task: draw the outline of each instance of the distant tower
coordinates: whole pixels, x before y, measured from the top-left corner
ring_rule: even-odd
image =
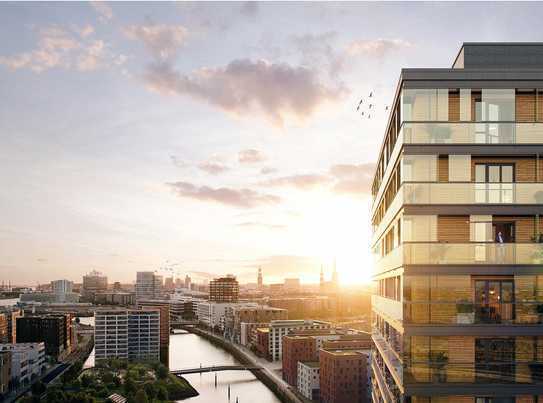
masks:
[[[338,280],[338,275],[336,265],[336,260],[334,257],[334,264],[332,277],[331,284],[333,289],[336,290],[337,290],[339,281]]]
[[[262,289],[263,285],[263,282],[262,271],[261,267],[258,268],[257,285],[258,289]]]
[[[320,288],[321,292],[323,292],[325,288],[324,273],[323,269],[323,265],[321,265],[320,276]]]

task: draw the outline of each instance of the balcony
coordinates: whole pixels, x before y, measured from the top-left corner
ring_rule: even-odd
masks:
[[[406,324],[425,325],[462,325],[485,324],[499,324],[538,325],[543,324],[543,301],[536,301],[478,304],[470,300],[461,301],[443,302],[439,301],[423,302],[404,302],[404,309],[405,316],[404,320]]]
[[[505,123],[491,122],[457,122],[441,122],[415,123],[411,122],[402,124],[400,136],[404,144],[543,144],[543,123],[517,123],[509,122]]]
[[[403,320],[403,307],[401,302],[388,298],[377,295],[372,295],[371,303],[373,308],[386,316],[391,319],[397,321],[401,323]]]
[[[380,273],[407,265],[543,265],[543,243],[508,243],[504,244],[492,243],[448,243],[432,242],[420,243],[405,243],[397,247],[383,257],[376,256],[375,263],[376,273]]]
[[[502,204],[506,205],[511,204],[543,204],[543,183],[439,183],[435,182],[429,183],[411,183],[407,182],[402,185],[401,191],[396,196],[403,200],[403,204],[442,204],[446,205],[453,204]]]
[[[390,345],[384,337],[378,332],[374,331],[372,334],[372,338],[377,349],[380,355],[389,369],[391,374],[395,381],[397,385],[402,385],[403,373],[402,362],[397,354]]]

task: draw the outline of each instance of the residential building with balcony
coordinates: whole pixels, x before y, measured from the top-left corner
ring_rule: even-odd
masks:
[[[373,402],[451,403],[536,402],[543,393],[543,255],[543,164],[540,160],[543,152],[543,43],[464,43],[451,68],[402,69],[381,149],[372,188],[372,246],[376,261],[374,278],[377,293],[372,297],[372,330],[375,349],[372,355]]]

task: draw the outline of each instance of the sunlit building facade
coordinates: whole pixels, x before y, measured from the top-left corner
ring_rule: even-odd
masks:
[[[372,301],[372,321],[375,350],[372,359],[372,402],[450,403],[511,403],[543,401],[543,220],[539,218],[543,211],[543,68],[543,44],[492,44],[468,43],[463,45],[451,69],[403,69],[392,106],[372,188],[373,251],[376,257],[375,292]]]

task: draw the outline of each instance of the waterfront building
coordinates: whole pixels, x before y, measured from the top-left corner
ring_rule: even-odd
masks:
[[[170,333],[170,310],[172,306],[178,305],[178,301],[162,300],[140,300],[138,303],[138,309],[154,309],[159,310],[160,314],[160,361],[167,367],[169,367],[169,355]]]
[[[543,145],[543,43],[464,43],[451,68],[402,69],[372,184],[373,203],[371,212],[373,231],[372,248],[377,261],[375,276],[377,294],[372,299],[373,340],[376,348],[372,358],[373,402],[534,402],[541,398],[543,387],[543,265],[543,219],[543,165],[540,161]]]
[[[289,332],[297,330],[328,329],[331,327],[331,323],[317,320],[275,320],[270,322],[269,329],[269,355],[272,361],[276,361],[282,359],[282,342],[283,336],[286,336]]]
[[[10,358],[11,364],[11,375],[10,383],[16,385],[30,383],[35,377],[39,376],[45,371],[46,365],[46,360],[45,356],[46,352],[44,342],[32,343],[0,344],[0,353],[5,352],[9,352],[11,356]]]
[[[320,374],[320,403],[364,403],[368,401],[368,382],[367,369],[368,353],[359,350],[337,349],[321,349],[319,352]]]
[[[241,327],[242,323],[268,323],[274,320],[286,320],[288,317],[288,311],[284,309],[270,307],[261,305],[257,303],[239,303],[228,307],[227,306],[225,313],[225,321],[226,333],[234,342],[239,343],[241,342]]]
[[[17,318],[16,326],[17,328],[16,339],[17,343],[35,343],[43,342],[45,346],[45,353],[57,359],[66,351],[69,352],[69,348],[71,344],[70,334],[68,333],[71,328],[71,324],[67,326],[69,315],[57,314],[59,315],[46,315],[26,316]]]
[[[95,357],[96,361],[112,358],[124,359],[131,361],[160,361],[160,309],[146,308],[139,310],[104,310],[95,312]]]
[[[160,298],[162,291],[162,276],[158,275],[151,271],[144,271],[140,272],[137,272],[136,287],[135,285],[136,293],[136,300],[138,301],[141,299],[151,299]]]
[[[306,399],[319,402],[320,398],[320,365],[318,361],[305,361],[303,362],[298,362],[297,385],[297,389]]]
[[[135,292],[116,291],[95,292],[94,300],[95,304],[127,306],[134,305],[136,301]]]
[[[218,329],[224,332],[225,326],[225,321],[226,309],[234,304],[228,303],[220,303],[209,301],[202,301],[197,304],[197,314],[198,322],[211,329]]]
[[[283,337],[282,342],[282,376],[285,381],[292,386],[296,387],[298,384],[298,362],[303,361],[315,361],[319,358],[317,356],[316,341],[314,338],[307,336],[290,336],[288,335]]]
[[[74,283],[71,281],[63,279],[64,280],[59,280],[51,281],[51,290],[54,297],[54,302],[62,303],[65,302],[79,302],[79,294],[73,292],[73,287]]]
[[[271,360],[269,344],[269,334],[270,330],[269,327],[256,328],[256,351],[258,356],[266,359]]]
[[[8,333],[8,337],[6,343],[16,343],[16,322],[17,318],[23,316],[23,310],[14,306],[0,306],[0,312],[6,315],[8,330],[7,328]]]
[[[215,279],[209,282],[209,300],[211,301],[223,303],[234,303],[238,301],[239,293],[239,286],[238,282],[234,276],[228,274],[228,276]]]
[[[95,270],[83,276],[83,279],[81,289],[81,294],[83,298],[87,301],[93,301],[95,293],[100,292],[107,291],[107,287],[108,283],[107,277],[101,273]]]
[[[12,355],[11,351],[0,351],[0,401],[6,395],[10,388],[11,375],[12,365]]]
[[[0,343],[8,343],[9,341],[8,317],[8,315],[4,313],[0,313]]]

